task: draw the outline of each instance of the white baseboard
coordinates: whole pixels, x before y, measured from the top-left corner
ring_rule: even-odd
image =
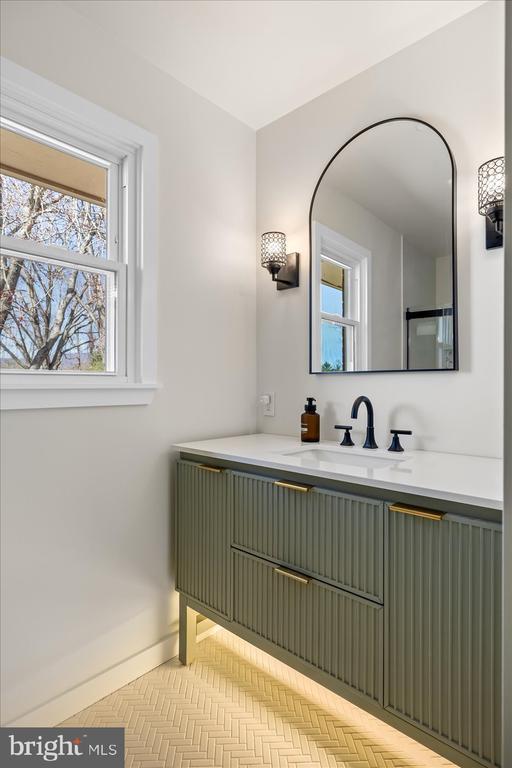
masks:
[[[153,645],[109,668],[84,682],[3,725],[8,726],[43,727],[50,727],[58,724],[156,667],[177,655],[178,651],[178,631],[174,631]]]

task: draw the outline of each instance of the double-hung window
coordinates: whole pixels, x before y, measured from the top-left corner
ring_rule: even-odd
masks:
[[[368,298],[370,252],[336,232],[317,222],[313,222],[314,273],[312,279],[312,371],[317,372],[341,372],[367,369],[369,349]]]
[[[0,171],[0,349],[1,401],[3,408],[83,406],[148,403],[155,386],[156,235],[154,210],[155,140],[150,134],[8,62],[3,66]]]
[[[119,231],[118,164],[85,155],[74,148],[28,130],[23,126],[5,121],[1,128],[0,195],[2,246],[0,258],[0,367],[5,372],[49,372],[63,374],[124,374],[126,369],[124,329],[126,310],[126,266],[118,257]]]

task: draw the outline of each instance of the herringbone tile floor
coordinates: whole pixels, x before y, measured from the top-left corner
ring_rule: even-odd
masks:
[[[455,768],[453,764],[283,664],[224,630],[199,643],[197,658],[192,667],[182,667],[176,659],[167,662],[66,721],[64,725],[103,726],[124,726],[126,730],[126,768],[240,768],[244,766],[287,768],[319,768],[324,766],[342,768]]]

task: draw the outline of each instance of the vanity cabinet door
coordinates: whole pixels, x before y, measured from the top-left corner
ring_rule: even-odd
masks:
[[[378,602],[383,603],[384,506],[382,502],[315,487],[306,492],[300,490],[300,484],[283,485],[278,481],[235,471],[233,475],[234,546],[289,566]]]
[[[488,765],[500,766],[501,662],[501,530],[499,525],[449,516],[437,521],[389,510],[388,534],[389,568],[386,607],[388,617],[386,647],[386,706],[398,715],[411,721]]]
[[[231,607],[230,528],[231,513],[230,508],[230,472],[185,461],[179,461],[177,472],[178,491],[177,500],[177,590],[197,600],[225,617],[230,618]]]
[[[383,607],[313,579],[298,581],[295,574],[279,572],[279,567],[260,558],[234,550],[234,589],[233,620],[263,638],[374,700],[382,704],[383,626]]]

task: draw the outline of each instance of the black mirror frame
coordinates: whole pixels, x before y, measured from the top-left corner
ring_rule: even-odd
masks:
[[[458,325],[457,280],[457,245],[456,222],[456,186],[457,178],[455,161],[451,149],[441,132],[429,123],[421,119],[413,117],[396,117],[385,119],[374,123],[357,132],[337,150],[324,168],[315,186],[309,210],[309,375],[343,375],[389,373],[398,373],[453,372],[459,370]],[[312,219],[313,207],[318,189],[323,178],[330,166],[342,151],[358,137],[376,127],[385,124],[400,121],[415,122],[426,126],[439,136],[445,146],[449,156],[452,170],[452,231],[451,235],[452,249],[452,296],[453,318],[453,368],[425,369],[380,369],[360,371],[313,371],[312,308],[312,263],[313,259],[312,242]]]

